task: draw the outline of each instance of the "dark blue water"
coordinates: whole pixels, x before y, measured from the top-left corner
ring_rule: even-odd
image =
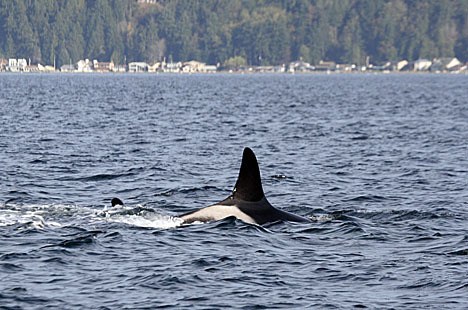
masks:
[[[468,296],[468,75],[43,75],[2,75],[0,84],[0,309],[91,309],[184,308],[189,309],[368,308],[467,308]],[[178,227],[177,214],[214,203],[228,196],[237,176],[244,146],[249,146],[257,153],[267,197],[274,206],[311,218],[313,223],[283,223],[259,227],[232,220]],[[109,208],[110,200],[114,195],[126,201],[127,207]]]

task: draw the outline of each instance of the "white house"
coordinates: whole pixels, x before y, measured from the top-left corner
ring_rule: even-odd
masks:
[[[163,66],[163,71],[166,72],[176,73],[180,72],[180,71],[182,67],[182,63],[180,62],[172,63],[174,62],[168,62],[170,63],[165,63],[165,66]]]
[[[92,72],[92,64],[89,59],[84,59],[86,60],[81,60],[77,62],[76,67],[76,71],[79,72]]]
[[[408,61],[406,60],[401,60],[394,63],[394,70],[399,71],[400,71],[408,65]]]
[[[287,70],[291,73],[298,72],[307,72],[312,71],[313,67],[309,64],[311,63],[304,62],[303,60],[300,60],[292,62],[289,65],[289,70]]]
[[[419,59],[414,62],[414,71],[425,71],[429,70],[432,64],[432,61],[425,59]]]
[[[19,72],[18,65],[17,59],[9,59],[8,62],[7,70],[13,72],[17,72],[18,70]]]
[[[193,60],[192,61],[184,62],[182,65],[182,72],[186,73],[190,73],[199,72],[199,71],[204,64]]]
[[[9,59],[8,62],[7,70],[14,72],[25,71],[25,70],[28,65],[26,59]]]
[[[147,63],[143,62],[132,62],[128,64],[128,71],[133,73],[142,72],[148,72],[148,68],[149,66]]]
[[[5,71],[8,64],[8,60],[3,58],[0,58],[0,72],[3,71]]]
[[[124,73],[125,73],[127,69],[126,66],[127,65],[114,65],[113,72]]]
[[[148,72],[154,72],[152,73],[159,71],[161,67],[161,63],[159,62],[154,63],[153,65],[149,65],[148,68]]]
[[[441,71],[455,71],[459,69],[461,67],[462,63],[456,58],[437,58],[439,59],[434,59],[433,66],[432,64],[431,70],[436,72]]]
[[[60,71],[63,72],[75,72],[75,70],[76,70],[74,65],[66,64],[67,65],[63,65],[60,67]]]
[[[217,72],[218,68],[216,65],[205,65],[205,72],[209,73],[213,73]]]
[[[93,60],[93,67],[94,71],[99,72],[112,72],[114,68],[114,64],[113,61],[109,62],[100,62],[97,60]]]

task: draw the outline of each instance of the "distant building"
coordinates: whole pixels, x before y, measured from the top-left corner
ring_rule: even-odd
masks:
[[[3,58],[0,58],[0,72],[5,71],[8,64],[8,60]]]
[[[148,72],[152,72],[153,73],[159,71],[161,68],[161,63],[159,62],[157,62],[152,65],[148,65]]]
[[[208,73],[214,73],[218,71],[218,67],[215,65],[205,65],[205,72]]]
[[[136,0],[137,3],[142,4],[157,4],[158,2],[158,0]]]
[[[8,62],[7,70],[11,72],[15,72],[19,71],[18,66],[18,64],[17,59],[9,59]]]
[[[77,62],[76,67],[76,71],[79,72],[91,72],[93,71],[92,66],[92,64],[89,59],[84,59],[86,60],[81,60]]]
[[[379,65],[370,64],[368,67],[368,69],[374,71],[378,71],[383,72],[383,71],[387,72],[390,71],[391,67],[391,62],[387,62]]]
[[[263,73],[282,73],[286,72],[286,66],[284,65],[280,65],[282,66],[257,66],[252,68],[254,72]]]
[[[126,65],[114,65],[113,72],[120,73],[124,73],[128,70],[127,69]]]
[[[18,66],[20,70],[20,71],[24,71],[27,66],[28,66],[28,61],[27,63],[26,59],[22,58],[24,59],[18,59]]]
[[[148,68],[149,66],[147,63],[143,62],[132,62],[128,64],[128,71],[132,73],[144,72],[148,72]]]
[[[24,68],[24,72],[37,73],[41,71],[39,67],[39,65],[28,65]]]
[[[351,72],[357,69],[355,64],[336,64],[336,71],[343,72]]]
[[[182,65],[181,71],[185,73],[192,73],[205,71],[204,70],[205,63],[202,63],[197,61],[191,60],[193,61],[184,62]]]
[[[408,64],[408,61],[406,60],[402,60],[398,61],[392,62],[392,70],[395,71],[400,71],[404,69]]]
[[[98,62],[97,60],[93,60],[93,68],[95,72],[112,72],[114,68],[114,64],[111,60],[111,62]]]
[[[332,61],[325,61],[321,60],[318,64],[314,66],[314,70],[319,71],[334,71],[336,68],[336,63]]]
[[[456,58],[437,58],[436,60],[435,58],[430,69],[433,72],[441,72],[448,71],[450,72],[459,71],[462,66],[462,63]]]
[[[208,65],[205,63],[200,62],[193,60],[188,62],[184,62],[181,67],[181,71],[184,73],[201,73],[216,72],[217,70],[217,66],[213,65]]]
[[[68,73],[77,71],[76,70],[76,69],[74,65],[66,64],[68,65],[62,65],[60,68],[60,72],[66,72]]]
[[[309,72],[313,70],[313,67],[308,63],[301,60],[299,60],[297,61],[291,62],[289,65],[288,72],[292,73],[299,72]]]
[[[27,66],[28,65],[26,59],[14,59],[12,58],[8,60],[8,67],[7,65],[6,69],[11,72],[16,72],[25,71],[25,69]]]
[[[175,63],[171,62],[169,63],[165,63],[165,66],[163,66],[163,71],[165,72],[176,73],[180,72],[182,67],[182,63],[181,62],[177,62]]]
[[[41,72],[55,72],[56,70],[55,66],[48,65],[44,66],[38,65],[39,68]]]
[[[414,62],[413,70],[416,71],[428,71],[430,68],[432,64],[432,61],[425,59],[419,59]]]

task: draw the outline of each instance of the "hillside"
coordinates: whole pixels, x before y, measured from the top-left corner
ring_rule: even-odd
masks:
[[[55,58],[58,66],[86,58],[121,63],[137,60],[152,62],[165,58],[174,61],[194,59],[213,64],[236,60],[251,65],[281,64],[301,58],[315,64],[322,59],[346,63],[364,64],[368,56],[373,63],[400,59],[415,60],[419,58],[450,57],[455,56],[464,61],[468,61],[468,1],[464,0],[298,0],[266,0],[258,1],[236,0],[162,0],[158,1],[112,0],[14,0],[0,0],[0,57],[30,58],[33,63],[51,64]]]

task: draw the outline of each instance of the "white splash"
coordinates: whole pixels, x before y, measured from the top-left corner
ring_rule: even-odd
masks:
[[[110,222],[117,222],[139,227],[163,229],[174,228],[179,226],[183,224],[183,220],[179,218],[155,213],[155,214],[149,217],[145,216],[135,215],[122,215],[112,216],[106,219]]]
[[[137,211],[143,206],[138,206],[134,207],[130,206],[118,206],[114,207],[106,208],[96,214],[108,222],[121,223],[138,227],[162,229],[174,228],[182,225],[183,221],[181,218],[176,217],[159,213],[153,210]]]
[[[336,217],[331,214],[324,214],[320,215],[315,215],[309,216],[310,219],[315,222],[328,222],[334,220],[335,218]]]
[[[40,229],[44,229],[48,227],[62,227],[62,225],[55,221],[44,218],[44,206],[39,206],[35,205],[33,206],[29,206],[22,209],[18,208],[8,209],[3,206],[0,207],[0,227],[10,226],[15,225],[24,225],[33,228]]]
[[[160,213],[152,209],[139,206],[128,206],[106,207],[100,210],[94,208],[71,205],[14,205],[10,204],[6,206],[0,204],[0,227],[20,225],[20,229],[29,228],[41,229],[63,227],[69,225],[76,225],[83,226],[92,225],[109,222],[120,223],[140,227],[161,229],[174,228],[182,225],[183,220],[180,218]]]

